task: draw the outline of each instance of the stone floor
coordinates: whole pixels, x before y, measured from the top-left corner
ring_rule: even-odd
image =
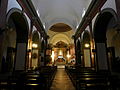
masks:
[[[57,71],[56,75],[54,79],[51,87],[50,90],[75,90],[75,89],[70,79],[65,70],[66,69],[57,69]]]

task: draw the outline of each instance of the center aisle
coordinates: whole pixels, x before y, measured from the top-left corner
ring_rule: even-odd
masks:
[[[50,90],[75,90],[75,89],[70,79],[65,70],[66,69],[57,69],[56,75],[54,79],[51,87]]]

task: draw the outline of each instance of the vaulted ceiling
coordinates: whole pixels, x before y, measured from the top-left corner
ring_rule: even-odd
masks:
[[[37,12],[37,13],[41,20],[45,28],[45,30],[49,30],[51,26],[52,26],[57,23],[63,23],[69,25],[74,31],[82,19],[82,17],[90,4],[92,0],[31,0]]]
[[[72,28],[66,24],[62,23],[58,23],[54,25],[49,29],[55,32],[64,32],[72,30]]]

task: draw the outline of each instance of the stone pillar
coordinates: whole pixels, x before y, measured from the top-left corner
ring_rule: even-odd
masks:
[[[2,31],[4,30],[2,29],[5,29],[6,15],[8,3],[8,0],[0,0],[0,72],[1,70],[2,58],[3,48],[4,36]]]
[[[4,43],[4,34],[2,32],[0,35],[0,72],[2,68],[1,65],[2,67],[2,60],[4,48],[3,49]]]
[[[26,63],[26,58],[27,48],[27,44],[25,43],[17,43],[16,52],[16,57],[15,66],[15,70],[25,70],[26,68],[26,64],[25,61]]]
[[[29,70],[32,66],[32,32],[33,28],[34,20],[31,20],[30,23],[30,28],[28,41],[28,46],[29,52],[27,62],[28,62],[27,65],[28,63],[28,68]]]
[[[75,57],[76,65],[78,65],[78,58],[77,47],[76,40],[75,36],[71,37],[74,39],[75,49]]]
[[[0,3],[1,1],[0,6],[0,28],[4,28],[5,27],[6,17],[7,8],[8,4],[8,0],[1,0]]]
[[[116,5],[117,13],[119,17],[119,21],[120,19],[120,0],[114,0],[116,1]]]
[[[96,54],[97,66],[97,70],[109,70],[108,66],[108,62],[107,53],[106,45],[103,41],[103,43],[96,43]]]
[[[77,64],[80,65],[82,64],[81,57],[81,46],[79,46],[80,44],[76,46],[77,59]],[[79,43],[80,43],[80,42],[79,41]]]
[[[45,43],[44,54],[44,65],[48,64],[47,63],[46,58],[46,52],[48,44],[47,46],[48,41],[47,43],[47,38],[45,39]]]
[[[92,24],[94,23],[90,22],[89,24],[90,34],[90,40],[91,38],[90,44],[91,48],[90,46],[91,49],[91,53],[90,51],[91,55],[91,67],[95,68],[96,70],[96,65],[95,61],[96,63],[95,58],[95,53],[92,51],[95,50],[95,43],[93,33]]]
[[[44,54],[45,50],[45,44],[44,39],[42,39],[41,50],[41,61],[40,66],[44,66],[45,63],[44,62],[45,52]]]

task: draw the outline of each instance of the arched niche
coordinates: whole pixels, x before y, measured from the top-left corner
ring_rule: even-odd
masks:
[[[114,58],[115,58],[115,52],[117,53],[120,51],[114,51],[114,48],[118,48],[117,46],[115,47],[115,42],[118,43],[119,39],[115,40],[117,39],[113,40],[113,39],[117,37],[115,34],[116,30],[115,29],[117,26],[118,19],[116,18],[118,18],[117,15],[113,9],[107,8],[108,9],[104,9],[103,12],[102,10],[96,19],[94,27],[94,34],[93,32],[94,36],[95,43],[96,53],[96,57],[97,69],[100,70],[111,70],[112,66],[111,63],[112,63]],[[110,60],[110,57],[112,57],[113,59]]]
[[[92,66],[91,55],[91,48],[90,39],[91,41],[90,33],[86,30],[85,30],[82,35],[81,40],[81,46],[82,60],[82,65],[85,67],[91,67]]]
[[[5,66],[3,65],[7,66],[2,68],[6,68],[5,72],[6,71],[21,70],[25,70],[26,68],[26,64],[25,66],[26,60],[27,45],[28,39],[28,23],[26,18],[22,12],[21,10],[14,8],[12,8],[7,14],[7,18],[6,20],[7,26],[4,32],[2,33],[4,33],[4,37],[3,48],[4,48],[3,53],[4,61],[2,61],[2,65]]]
[[[29,60],[30,64],[31,65],[29,65],[31,69],[34,69],[40,66],[40,58],[41,46],[41,42],[40,38],[41,40],[39,32],[36,30],[35,29],[32,33],[32,51],[31,49],[32,56],[30,62]]]

